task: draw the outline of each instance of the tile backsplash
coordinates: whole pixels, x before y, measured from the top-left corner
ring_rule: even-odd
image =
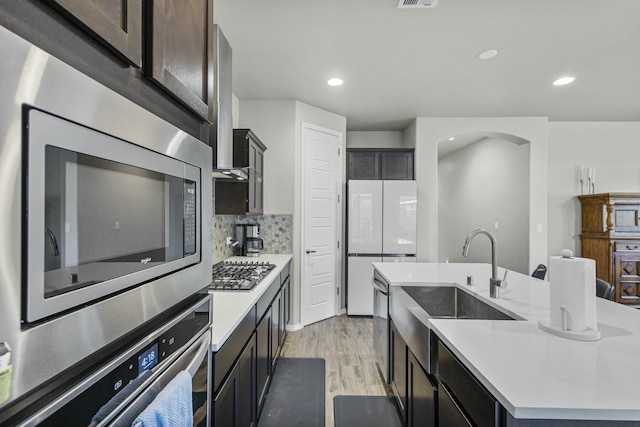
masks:
[[[235,238],[235,224],[252,224],[256,223],[260,225],[260,230],[264,248],[263,253],[280,254],[292,254],[292,215],[262,215],[256,216],[218,215],[214,215],[213,220],[213,262],[216,263],[234,255],[233,249],[226,245],[226,237],[230,237]]]

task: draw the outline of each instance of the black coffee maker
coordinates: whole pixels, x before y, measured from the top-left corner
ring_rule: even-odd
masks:
[[[263,248],[263,241],[260,237],[260,224],[236,224],[235,239],[239,244],[236,248],[236,255],[251,257],[255,257],[259,256]]]

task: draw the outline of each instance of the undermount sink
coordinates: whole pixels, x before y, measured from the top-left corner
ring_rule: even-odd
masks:
[[[478,319],[497,320],[518,320],[513,317],[489,305],[470,294],[454,286],[402,286],[401,288],[432,318]]]

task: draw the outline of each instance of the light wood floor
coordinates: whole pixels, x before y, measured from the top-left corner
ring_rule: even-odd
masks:
[[[316,357],[325,359],[326,375],[326,392],[325,399],[326,427],[334,427],[333,397],[337,395],[387,395],[386,388],[376,368],[373,350],[373,322],[371,318],[353,317],[341,315],[304,327],[301,331],[289,332],[281,353],[281,357]]]

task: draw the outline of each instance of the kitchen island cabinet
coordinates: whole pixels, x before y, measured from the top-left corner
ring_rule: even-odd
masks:
[[[398,331],[392,319],[390,321],[389,339],[390,355],[390,364],[391,368],[389,382],[395,398],[402,420],[406,422],[407,416],[407,347],[406,343]]]
[[[397,406],[402,419],[408,427],[436,427],[436,398],[437,388],[433,385],[433,381],[418,361],[391,319],[390,324],[390,340],[389,344],[391,369],[390,382],[392,391],[396,399]]]
[[[549,283],[510,271],[509,287],[501,291],[501,299],[489,298],[490,264],[443,264],[427,263],[407,264],[375,263],[374,267],[390,284],[391,301],[402,293],[409,298],[401,286],[454,286],[462,289],[489,305],[512,315],[517,320],[486,320],[431,318],[416,304],[407,306],[415,321],[426,326],[436,338],[437,360],[429,365],[429,373],[438,379],[437,399],[439,425],[497,425],[503,427],[640,426],[640,406],[637,402],[637,385],[640,381],[640,372],[619,368],[634,365],[640,352],[640,311],[596,297],[598,328],[602,334],[601,341],[585,342],[566,339],[545,332],[538,327],[538,321],[549,317]],[[473,285],[464,285],[469,274],[474,277]],[[498,276],[504,275],[504,269],[499,268]]]
[[[212,369],[213,427],[250,427],[256,425],[280,352],[284,337],[279,331],[285,329],[285,316],[278,314],[276,322],[273,313],[287,313],[289,309],[283,296],[289,293],[291,255],[262,254],[260,260],[272,263],[277,266],[252,290],[247,292],[211,291],[214,296],[212,339],[213,364]],[[235,257],[231,260],[247,260],[243,257]]]
[[[408,349],[407,376],[407,427],[437,427],[436,411],[437,412],[436,406],[438,402],[437,397],[437,387],[434,383],[434,379],[425,370],[418,361],[412,352]],[[457,424],[447,424],[452,426]]]

